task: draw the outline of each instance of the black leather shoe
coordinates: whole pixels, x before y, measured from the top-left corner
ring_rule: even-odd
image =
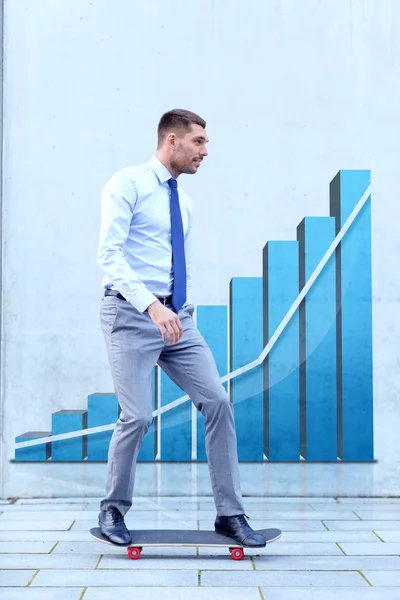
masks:
[[[109,506],[106,510],[102,510],[99,515],[99,525],[102,535],[111,541],[112,543],[120,545],[127,545],[131,543],[131,536],[124,522],[124,518],[116,506]]]
[[[246,520],[246,515],[238,515],[236,516],[217,516],[215,523],[215,531],[220,534],[234,538],[235,541],[244,546],[259,547],[266,547],[266,541],[262,535],[254,531],[248,524]]]

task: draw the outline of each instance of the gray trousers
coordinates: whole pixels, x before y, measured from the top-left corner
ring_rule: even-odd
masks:
[[[131,508],[137,457],[144,437],[152,422],[152,370],[157,363],[173,381],[189,395],[196,408],[201,412],[205,420],[205,443],[212,488],[217,514],[221,516],[244,514],[239,476],[236,435],[232,405],[220,379],[211,351],[195,325],[193,319],[194,306],[188,303],[178,313],[183,329],[182,337],[175,345],[163,341],[160,330],[153,322],[147,312],[141,313],[129,303],[114,296],[105,296],[102,301],[100,315],[116,394],[121,411],[109,446],[106,494],[101,503],[101,509],[114,504],[123,515]]]

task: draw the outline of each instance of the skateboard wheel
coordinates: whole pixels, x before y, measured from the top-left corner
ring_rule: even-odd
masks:
[[[239,560],[243,559],[244,555],[244,549],[242,548],[235,548],[231,550],[231,556],[233,560]]]
[[[135,547],[128,547],[127,552],[130,559],[134,560],[139,559],[141,552],[141,548]]]

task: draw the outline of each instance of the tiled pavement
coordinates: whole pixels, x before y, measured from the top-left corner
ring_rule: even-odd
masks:
[[[139,561],[129,560],[124,549],[98,543],[89,537],[88,528],[96,526],[99,499],[66,498],[62,499],[20,499],[12,503],[0,500],[0,600],[100,600],[138,598],[142,600],[158,599],[221,600],[232,598],[240,600],[314,600],[337,600],[338,594],[345,600],[400,600],[400,499],[380,498],[270,498],[252,497],[245,500],[246,511],[254,528],[277,527],[284,531],[281,539],[258,552],[246,551],[245,559],[238,562],[231,560],[228,550],[208,548],[145,548]],[[212,528],[215,514],[212,498],[202,497],[136,498],[126,521],[130,528],[157,528],[199,529]]]

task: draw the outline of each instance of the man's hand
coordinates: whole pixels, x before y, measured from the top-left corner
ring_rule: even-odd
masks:
[[[164,342],[168,342],[168,335],[171,344],[178,342],[182,335],[182,325],[177,315],[157,300],[157,301],[151,304],[147,309],[150,317],[155,324],[161,331]]]

